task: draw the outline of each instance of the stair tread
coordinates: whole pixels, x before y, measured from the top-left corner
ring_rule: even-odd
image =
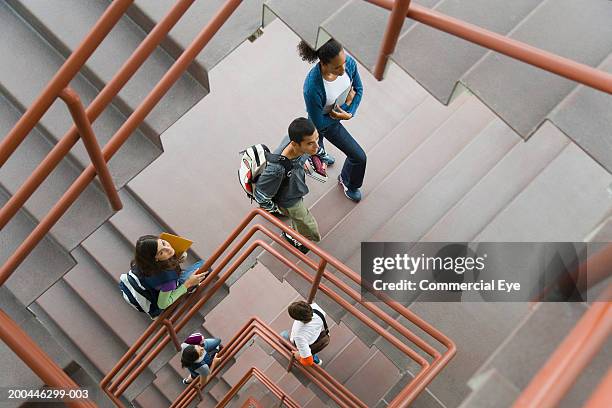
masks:
[[[463,79],[467,86],[520,134],[526,138],[537,129],[546,116],[576,87],[577,83],[502,55],[489,53]],[[612,18],[612,9],[606,0],[590,1],[588,7],[571,0],[547,0],[509,34],[511,38],[590,66],[598,66],[612,51],[612,26],[608,23]],[[559,31],[561,25],[564,29]]]
[[[519,389],[512,384],[495,370],[492,369],[483,374],[487,377],[482,379],[483,383],[480,385],[461,403],[460,408],[483,408],[502,405],[509,406],[515,401],[519,394]]]
[[[418,23],[414,28],[400,38],[392,58],[401,67],[412,76],[437,98],[445,104],[451,96],[456,84],[470,68],[480,60],[486,53],[486,49],[464,40],[422,24]],[[509,32],[526,17],[542,1],[538,0],[524,0],[509,2],[494,0],[475,0],[470,2],[441,1],[434,7],[436,11],[494,32],[504,35]],[[440,55],[444,55],[444,63],[440,63],[436,58]]]
[[[51,32],[68,50],[74,50],[110,4],[105,0],[99,0],[84,2],[77,0],[68,0],[64,6],[71,11],[71,15],[75,18],[66,19],[62,8],[54,7],[51,3],[34,0],[19,0],[19,4],[43,26],[46,33]],[[146,35],[131,19],[124,17],[113,28],[85,65],[94,75],[96,79],[106,83],[111,79],[142,41]],[[206,89],[188,75],[183,75],[161,100],[152,113],[146,118],[145,123],[152,127],[155,133],[151,138],[156,138],[187,110],[207,94]],[[130,113],[135,109],[168,69],[174,61],[166,52],[156,49],[120,92],[119,97],[128,105]]]
[[[380,351],[376,351],[345,383],[346,387],[354,393],[367,406],[375,406],[389,388],[399,380],[400,374],[396,367]]]
[[[64,249],[50,236],[45,236],[32,251],[6,282],[6,286],[13,295],[24,305],[29,305],[58,279],[74,266],[75,262],[71,255]],[[4,263],[37,225],[31,217],[22,208],[0,233],[0,262]],[[9,200],[9,194],[0,184],[0,205],[4,205]]]
[[[140,408],[166,408],[172,403],[152,384],[144,390],[135,400],[134,402],[136,402]]]
[[[127,346],[134,343],[146,329],[152,321],[143,314],[137,311],[125,302],[117,285],[109,279],[108,274],[100,269],[85,251],[74,250],[73,254],[78,263],[71,271],[63,277],[66,282],[96,313]]]
[[[475,238],[481,241],[497,241],[552,242],[556,241],[581,242],[612,208],[612,202],[608,189],[612,181],[612,175],[602,168],[582,151],[578,146],[571,143],[529,185]]]
[[[551,162],[568,143],[568,139],[550,125],[544,125],[535,136],[526,142],[517,144],[495,167],[446,214],[425,234],[422,241],[470,241],[516,196]],[[474,212],[473,208],[478,208],[478,212]]]
[[[326,36],[320,38],[319,26],[351,0],[308,0],[297,3],[280,0],[271,0],[264,3],[264,7],[270,10],[300,37],[306,41],[314,48],[323,44],[327,38]]]
[[[609,131],[612,126],[612,99],[608,94],[580,85],[548,116],[552,122],[612,174],[612,157],[609,153],[612,149],[612,137]],[[612,73],[612,53],[599,65],[598,69]]]
[[[344,45],[349,52],[355,56],[368,70],[373,71],[379,54],[390,11],[367,2],[351,0],[348,4],[324,22],[321,27],[333,37]],[[405,33],[415,24],[411,19],[405,19],[400,32]],[[418,0],[416,3],[430,8],[440,0]],[[360,35],[354,36],[356,27],[359,27]]]
[[[208,72],[214,67],[227,55],[244,41],[260,27],[263,0],[249,0],[242,3],[199,55],[196,59],[197,63]],[[173,42],[183,50],[189,45],[208,21],[212,18],[224,2],[218,0],[205,2],[196,2],[192,5],[169,35]],[[136,0],[134,4],[149,22],[159,21],[169,10],[169,3],[162,1]]]

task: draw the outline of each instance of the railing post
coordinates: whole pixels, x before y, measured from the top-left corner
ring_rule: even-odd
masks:
[[[122,210],[122,203],[112,180],[108,166],[104,159],[99,145],[96,138],[91,124],[78,94],[72,88],[68,87],[59,92],[59,97],[65,102],[68,107],[91,160],[99,177],[101,183],[108,197],[112,207],[116,211]]]
[[[287,372],[290,372],[292,367],[295,360],[295,357],[292,351],[291,353],[291,357],[289,358],[289,362],[287,368]]]
[[[380,81],[383,77],[387,62],[389,57],[393,52],[397,43],[400,33],[410,5],[410,0],[395,0],[390,14],[377,61],[374,70],[374,77]]]
[[[47,386],[58,388],[72,388],[77,389],[79,386],[45,353],[3,310],[0,309],[0,338]],[[82,401],[64,401],[67,406],[77,408],[95,408],[96,405],[88,400]]]
[[[313,281],[308,297],[307,301],[310,305],[313,302],[317,292],[321,279],[327,265],[327,261],[325,259],[321,259],[321,260],[318,267],[317,273]]]
[[[180,351],[181,349],[180,343],[177,336],[176,332],[171,322],[167,319],[163,319],[162,324],[164,324],[169,335],[177,351]]]

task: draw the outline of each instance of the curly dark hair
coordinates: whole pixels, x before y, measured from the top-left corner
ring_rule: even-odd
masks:
[[[312,63],[316,62],[318,59],[322,64],[327,64],[333,59],[342,51],[343,47],[338,41],[331,39],[317,50],[315,50],[308,45],[308,43],[303,40],[297,45],[298,52],[302,60]]]
[[[131,263],[132,270],[135,266],[140,274],[146,276],[153,276],[163,271],[174,270],[178,273],[180,272],[180,266],[178,258],[176,254],[164,261],[157,261],[155,257],[157,253],[158,237],[153,235],[143,235],[136,242],[134,258]]]

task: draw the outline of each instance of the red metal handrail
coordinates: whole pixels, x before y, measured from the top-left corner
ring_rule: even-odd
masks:
[[[602,294],[598,301],[594,302],[576,325],[536,375],[514,404],[513,408],[555,408],[575,382],[580,374],[601,348],[612,333],[612,286],[611,283]]]
[[[608,73],[560,56],[508,37],[493,32],[416,4],[411,2],[406,16],[421,23],[521,61],[601,91],[612,94],[612,74]],[[368,2],[387,9],[392,10],[397,0],[364,0]],[[385,66],[377,66],[374,72],[382,74]],[[385,44],[381,46],[387,49],[396,45]],[[390,26],[397,23],[389,21],[388,30]],[[392,41],[393,37],[385,37],[388,41]],[[382,75],[375,78],[382,80]]]
[[[230,401],[248,381],[252,377],[256,378],[260,382],[280,400],[279,404],[283,404],[290,408],[300,408],[300,406],[293,398],[288,395],[263,372],[255,367],[251,367],[239,381],[231,388],[217,405],[215,408],[224,408]]]
[[[116,152],[181,75],[242,1],[228,0],[192,43],[183,53],[153,90],[111,139],[102,151],[102,161],[91,141],[91,124],[103,111],[186,11],[194,0],[179,0],[167,15],[158,23],[114,77],[104,88],[85,112],[73,93],[65,89],[97,47],[123,15],[134,0],[115,0],[109,6],[87,36],[66,61],[36,100],[0,144],[0,166],[2,166],[38,122],[57,97],[64,97],[77,123],[56,145],[21,187],[0,211],[0,230],[4,227],[75,144],[80,133],[94,164],[87,167],[84,171],[25,240],[0,268],[0,285],[4,284],[26,257],[76,200],[98,173],[115,209],[121,208],[119,197],[109,192],[109,175],[104,172],[102,162],[107,163]],[[23,332],[24,341],[15,343],[15,348],[33,340]],[[62,370],[48,357],[44,362],[57,370]],[[28,350],[22,349],[18,354],[23,355]],[[7,324],[14,323],[7,315]],[[4,332],[0,332],[1,338],[6,341]],[[44,373],[35,371],[41,377]]]
[[[195,0],[178,0],[175,6],[155,26],[115,75],[100,92],[91,103],[86,110],[87,117],[91,123],[95,121],[134,74],[155,49],[180,18],[185,13]],[[36,168],[23,184],[0,210],[0,229],[2,229],[24,204],[27,200],[36,190],[70,150],[78,140],[78,129],[74,125],[52,149],[46,157]]]
[[[610,404],[610,401],[612,401],[612,368],[610,368],[607,373],[605,377],[598,386],[596,390],[585,404],[583,408],[609,408]]]
[[[258,317],[252,317],[240,328],[232,339],[218,355],[222,358],[219,363],[211,373],[209,381],[221,372],[224,366],[244,347],[256,336],[270,346],[277,352],[285,357],[290,363],[288,371],[295,367],[321,389],[337,404],[341,407],[352,408],[350,407],[367,408],[365,404],[361,401],[343,385],[318,366],[304,366],[291,358],[296,350],[295,346],[289,343]],[[175,400],[169,408],[186,408],[198,395],[196,391],[207,386],[201,381],[193,381]],[[223,407],[237,391],[241,386],[237,383],[228,393],[222,401],[218,403],[217,408]],[[281,396],[285,394],[275,385],[280,392]]]
[[[103,157],[91,124],[87,116],[79,96],[72,88],[68,87],[60,92],[58,96],[65,102],[68,107],[72,117],[82,139],[92,163],[100,179],[102,185],[114,210],[118,211],[122,209],[122,204],[116,188],[113,183],[111,175],[106,162]]]
[[[115,0],[109,6],[81,43],[64,63],[35,101],[27,110],[10,132],[0,143],[0,168],[4,165],[8,159],[50,107],[63,89],[67,87],[70,82],[108,34],[121,18],[134,0]]]
[[[59,367],[52,360],[1,308],[0,311],[0,337],[15,353],[23,362],[43,380],[46,385],[57,388],[70,389],[76,389],[80,387]],[[94,408],[97,406],[88,400],[76,400],[74,401],[65,401],[65,404],[74,408]]]
[[[196,273],[207,271],[214,264],[251,222],[256,216],[260,216],[283,231],[289,232],[322,260],[318,264],[287,243],[279,236],[260,224],[253,225],[213,269],[194,294],[183,297],[159,317],[173,322],[176,331],[180,331],[198,311],[214,294],[258,246],[267,251],[316,287],[379,334],[422,367],[422,369],[391,403],[390,407],[403,407],[409,405],[456,353],[456,347],[452,341],[408,309],[396,302],[385,299],[382,300],[447,348],[442,354],[384,312],[373,303],[362,301],[359,293],[321,266],[324,261],[359,284],[361,279],[357,274],[315,245],[268,213],[260,209],[253,209],[243,220],[228,238],[219,247],[211,257]],[[143,334],[105,377],[100,385],[115,401],[145,369],[170,341],[156,320]],[[429,362],[327,286],[320,283],[320,276],[313,277],[262,240],[257,240],[233,262],[226,272],[213,285],[213,281],[246,244],[257,231],[262,232],[305,264],[327,279],[361,305],[370,311],[432,357],[433,361]]]
[[[159,82],[139,106],[129,117],[102,150],[105,161],[109,161],[157,104],[188,67],[223,24],[240,4],[242,0],[227,0],[217,13],[165,74]],[[94,167],[89,165],[34,229],[31,233],[0,268],[0,284],[4,283],[38,243],[50,230],[60,218],[76,200],[94,178],[96,173]]]

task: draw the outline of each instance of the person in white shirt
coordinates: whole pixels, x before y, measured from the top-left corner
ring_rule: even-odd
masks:
[[[290,304],[288,308],[289,315],[295,320],[290,331],[285,331],[281,333],[283,337],[294,344],[298,350],[295,354],[295,358],[303,365],[310,366],[314,364],[321,365],[322,361],[316,354],[329,344],[329,333],[325,319],[325,313],[316,303],[310,304],[304,301],[298,301]]]

